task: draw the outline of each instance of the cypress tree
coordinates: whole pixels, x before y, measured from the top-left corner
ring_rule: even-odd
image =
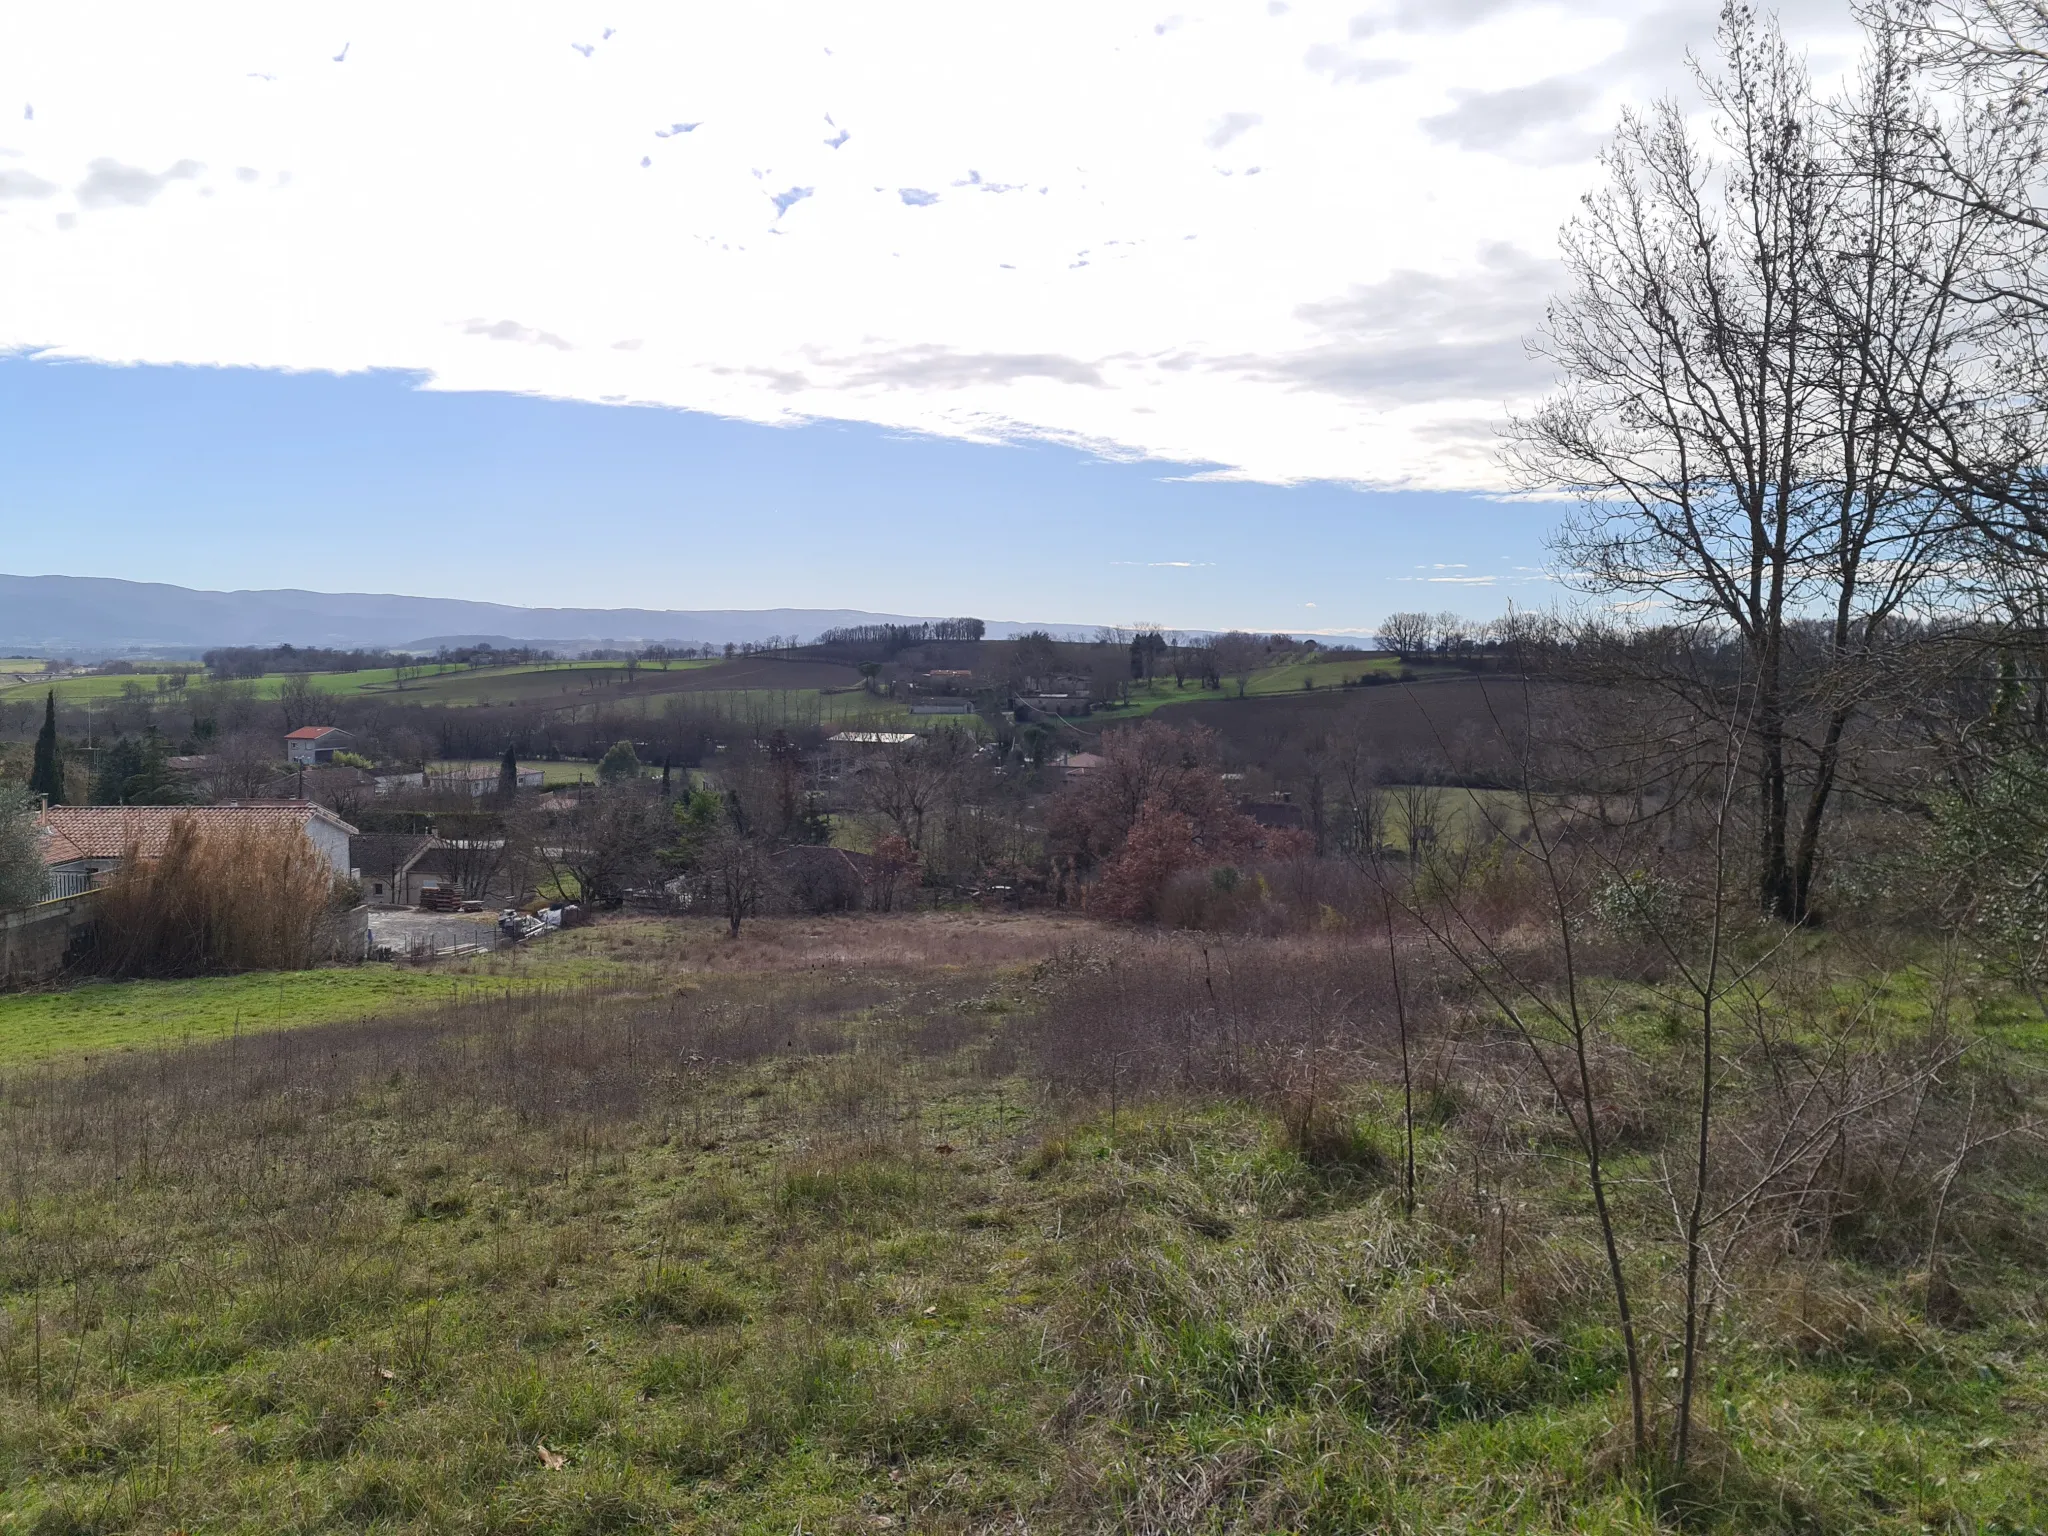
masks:
[[[518,785],[516,752],[513,746],[508,745],[501,761],[498,785],[498,792],[501,797],[509,801],[515,797]]]
[[[62,765],[58,741],[53,689],[46,695],[46,711],[45,720],[36,740],[31,773],[28,786],[31,793],[45,796],[49,805],[61,805],[65,803]]]

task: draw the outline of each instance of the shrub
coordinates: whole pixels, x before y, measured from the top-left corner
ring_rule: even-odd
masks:
[[[101,890],[91,952],[91,965],[102,973],[132,976],[172,976],[265,969],[302,969],[325,957],[334,884],[324,859],[298,831],[283,827],[204,828],[195,819],[181,816],[171,827],[159,858],[146,859],[131,845],[116,877]]]
[[[600,781],[608,784],[636,779],[640,776],[641,765],[631,741],[620,740],[607,750],[597,767],[597,775]]]
[[[0,785],[0,910],[29,905],[43,899],[48,889],[47,875],[36,839],[34,797],[18,786]]]

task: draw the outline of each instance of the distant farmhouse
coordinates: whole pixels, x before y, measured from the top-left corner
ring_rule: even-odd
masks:
[[[330,726],[305,726],[290,732],[284,737],[288,759],[293,765],[310,766],[331,764],[336,752],[351,750],[354,739],[352,733]]]

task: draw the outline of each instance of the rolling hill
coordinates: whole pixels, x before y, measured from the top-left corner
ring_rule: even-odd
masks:
[[[826,628],[882,622],[916,622],[923,617],[836,609],[695,610],[530,608],[475,601],[387,594],[329,593],[291,589],[220,592],[108,578],[0,575],[0,651],[59,652],[90,655],[136,650],[193,652],[214,646],[288,644],[307,646],[434,649],[438,644],[482,639],[571,649],[606,644],[759,642],[772,635],[798,634],[807,640]],[[1039,625],[991,620],[988,633],[999,638]],[[1065,631],[1081,625],[1045,625]]]

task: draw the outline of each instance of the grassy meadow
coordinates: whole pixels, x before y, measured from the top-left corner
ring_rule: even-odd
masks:
[[[1715,1325],[1700,1459],[1681,1481],[1634,1472],[1617,1452],[1626,1411],[1594,1235],[1554,1122],[1483,1020],[1438,1012],[1420,1021],[1419,1211],[1401,1205],[1399,1111],[1383,1020],[1368,1009],[1340,1038],[1316,1033],[1317,998],[1371,991],[1360,944],[1340,936],[1247,941],[1123,935],[1069,920],[923,917],[756,923],[733,945],[699,922],[617,922],[563,937],[630,985],[486,986],[417,1010],[101,1060],[74,1056],[0,1072],[9,1155],[0,1226],[0,1527],[30,1531],[1556,1531],[2031,1531],[2048,1522],[2048,1356],[2042,1352],[2036,1152],[2004,1141],[1947,1191],[1951,1255],[1937,1300],[1918,1257],[1872,1235],[1869,1213],[1733,1282]],[[1658,1097],[1675,1038],[1647,1026],[1614,1048],[1622,1213],[1661,1395],[1671,1319]],[[2003,1056],[1972,1081],[2030,1082],[2039,1061],[2003,1037],[2008,1012],[1918,975],[1890,974],[1874,1017],[1903,1043],[1943,1022]],[[1876,984],[1860,962],[1816,944],[1781,998],[1816,1030]],[[1916,1171],[1897,1179],[1893,1205],[1921,1210]]]
[[[442,1007],[483,991],[524,992],[547,988],[611,989],[653,984],[616,945],[623,932],[599,948],[575,931],[526,948],[419,965],[383,963],[160,980],[90,980],[40,991],[0,993],[0,1072],[9,1064],[89,1053],[149,1050],[371,1017],[392,1017]]]

